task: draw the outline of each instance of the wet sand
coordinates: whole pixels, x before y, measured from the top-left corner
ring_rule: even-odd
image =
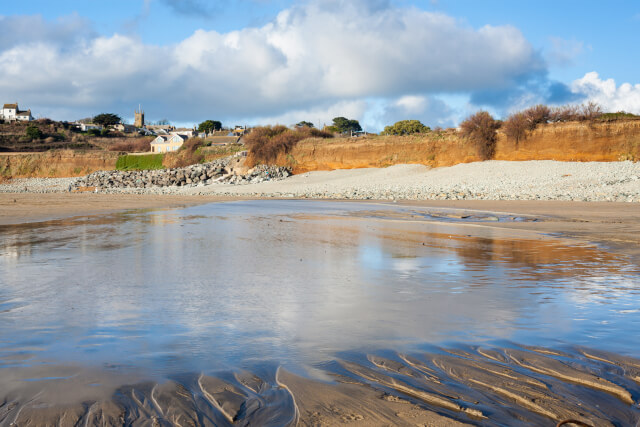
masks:
[[[328,425],[508,425],[521,424],[551,426],[571,419],[583,422],[569,425],[636,425],[640,419],[640,360],[591,349],[575,348],[569,352],[542,348],[514,347],[497,348],[438,348],[418,354],[371,354],[337,359],[324,368],[328,382],[314,381],[277,368],[256,372],[232,372],[186,375],[160,383],[108,371],[95,371],[74,367],[51,367],[17,369],[4,372],[0,385],[0,425]],[[616,252],[629,255],[637,263],[640,258],[640,211],[636,204],[508,201],[414,201],[397,203],[407,207],[417,207],[445,220],[465,217],[471,235],[475,227],[543,233],[599,243]],[[0,224],[15,224],[75,216],[95,215],[133,209],[167,209],[233,199],[228,198],[75,194],[0,194]],[[497,221],[488,215],[523,216],[524,221]],[[371,204],[374,212],[376,202],[360,202]]]
[[[546,425],[593,426],[636,425],[640,417],[640,360],[578,347],[569,353],[543,348],[496,348],[470,347],[466,348],[441,348],[419,354],[364,355],[357,360],[337,360],[326,368],[331,383],[307,379],[279,368],[267,369],[262,372],[228,372],[211,375],[198,374],[186,375],[161,383],[135,380],[135,376],[65,367],[36,368],[39,376],[46,377],[48,371],[64,377],[25,383],[19,376],[34,377],[34,369],[15,370],[0,380],[0,425],[57,425],[61,426],[94,425],[192,425],[329,426],[351,424],[373,426]]]
[[[632,255],[636,260],[640,259],[640,208],[634,203],[597,202],[533,201],[453,201],[431,200],[398,202],[398,205],[426,208],[457,209],[464,211],[478,211],[522,215],[544,218],[545,221],[478,223],[482,226],[531,231],[568,237],[603,244],[616,250]],[[115,195],[84,193],[76,194],[55,193],[51,194],[22,194],[0,193],[0,225],[15,224],[43,221],[68,217],[104,214],[133,209],[167,209],[184,207],[207,203],[253,199],[249,197],[146,195]],[[383,203],[387,204],[391,202],[361,201],[368,204]]]

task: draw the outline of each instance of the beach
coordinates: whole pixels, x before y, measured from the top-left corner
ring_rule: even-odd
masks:
[[[171,375],[148,375],[132,366],[89,366],[75,362],[4,368],[0,412],[0,423],[31,424],[128,424],[133,423],[215,425],[340,425],[354,423],[370,425],[507,425],[515,419],[539,425],[553,425],[566,420],[578,420],[590,425],[631,425],[638,420],[637,402],[640,391],[640,361],[628,355],[582,345],[538,346],[516,341],[508,344],[463,342],[408,351],[401,345],[336,355],[332,358],[317,354],[320,365],[283,363],[197,371]],[[629,270],[630,290],[636,289],[637,267],[640,262],[640,214],[636,203],[551,200],[298,200],[286,193],[304,177],[296,177],[292,182],[282,181],[255,185],[278,191],[247,191],[250,186],[236,186],[237,193],[183,194],[105,194],[89,192],[0,193],[0,225],[6,236],[20,236],[32,229],[38,235],[49,230],[69,230],[52,247],[76,240],[74,229],[88,231],[84,250],[114,251],[123,245],[102,228],[116,226],[118,230],[132,222],[172,228],[202,222],[216,206],[247,206],[252,230],[267,234],[279,248],[286,232],[319,244],[335,230],[339,233],[327,240],[343,246],[352,238],[354,223],[363,231],[380,228],[382,242],[399,260],[416,257],[412,245],[435,238],[437,251],[449,246],[465,259],[469,268],[490,257],[533,272],[549,270],[552,277],[617,275],[618,264]],[[14,237],[4,241],[16,260],[34,256]],[[212,224],[222,226],[234,216],[223,210]],[[475,309],[463,302],[456,313],[473,317]],[[322,175],[310,175],[314,186],[327,184]],[[303,267],[311,253],[296,249]],[[384,172],[355,170],[350,174],[363,181],[362,174]],[[259,262],[255,267],[269,277],[269,268]],[[288,275],[297,276],[297,268],[287,267]],[[339,215],[322,213],[327,205]],[[241,241],[251,237],[242,233],[236,236]],[[280,205],[283,213],[269,213]],[[350,171],[338,171],[344,180]],[[232,251],[226,257],[235,265]],[[156,303],[154,310],[165,311]],[[6,362],[16,363],[13,355]],[[232,277],[239,275],[233,266]]]

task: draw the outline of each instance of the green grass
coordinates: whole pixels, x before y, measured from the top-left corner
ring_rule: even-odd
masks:
[[[613,113],[604,113],[598,117],[598,120],[607,122],[621,120],[640,119],[640,116],[631,113],[627,113],[623,111],[619,112]]]
[[[125,155],[119,156],[116,165],[116,170],[140,170],[163,169],[163,154],[154,154],[150,155]]]

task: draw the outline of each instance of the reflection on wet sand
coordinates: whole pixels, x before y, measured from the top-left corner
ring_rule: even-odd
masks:
[[[604,352],[635,356],[640,348],[640,270],[629,259],[595,247],[536,235],[464,224],[464,220],[492,222],[487,214],[418,213],[389,205],[372,210],[365,204],[255,201],[199,206],[177,211],[137,212],[0,227],[0,375],[0,403],[0,425],[57,419],[63,423],[131,423],[137,419],[164,424],[286,423],[327,424],[364,420],[369,424],[451,424],[452,420],[474,424],[511,424],[513,420],[539,425],[571,418],[606,426],[604,419],[624,425],[638,415],[638,361]],[[81,389],[81,383],[100,396],[50,406],[42,390],[51,387]],[[101,371],[105,366],[120,380],[107,381],[78,367]],[[497,221],[522,220],[496,214]],[[138,380],[118,377],[134,371]],[[595,350],[571,350],[571,346],[584,346]],[[512,342],[545,347],[516,347]]]

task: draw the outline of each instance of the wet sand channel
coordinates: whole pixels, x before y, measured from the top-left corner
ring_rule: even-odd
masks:
[[[351,423],[366,425],[551,425],[573,419],[588,425],[636,425],[640,417],[640,338],[640,273],[630,233],[615,240],[605,238],[623,225],[638,226],[630,210],[605,227],[608,205],[574,217],[565,207],[564,217],[516,204],[492,210],[478,206],[292,201],[238,201],[156,210],[136,210],[0,226],[0,425],[339,425]],[[600,247],[583,240],[589,227],[601,229]],[[583,224],[561,238],[555,232],[562,222]]]

